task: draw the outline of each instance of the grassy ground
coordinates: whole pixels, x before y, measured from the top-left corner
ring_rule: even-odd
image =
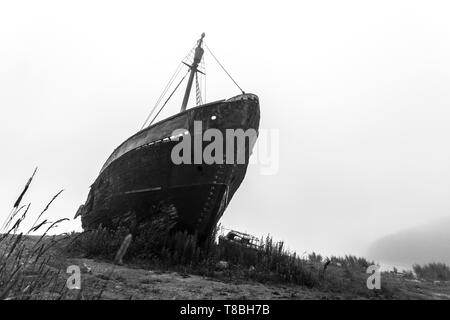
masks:
[[[363,269],[351,268],[342,264],[346,261],[353,261],[354,258],[341,258],[329,263],[325,272],[314,285],[301,285],[291,281],[283,281],[276,277],[267,279],[249,278],[241,266],[230,264],[226,267],[219,265],[209,268],[207,273],[203,269],[187,267],[181,265],[170,267],[149,267],[153,263],[124,258],[123,264],[119,265],[109,258],[89,258],[84,254],[68,253],[67,247],[78,234],[74,234],[69,237],[45,237],[39,241],[46,247],[53,246],[38,259],[39,263],[33,265],[34,260],[23,265],[23,269],[9,292],[1,299],[450,299],[450,282],[413,279],[408,275],[389,273],[381,273],[381,290],[369,290],[366,286],[367,275]],[[66,282],[70,275],[66,273],[67,266],[78,265],[81,271],[81,290],[67,290]],[[21,238],[26,252],[31,252],[41,237],[27,236]],[[314,265],[310,270],[323,270],[324,263],[308,259],[304,263]],[[0,287],[4,292],[6,275],[11,276],[11,272],[2,272],[2,283]],[[11,236],[8,243],[14,243],[13,239],[18,237]],[[5,252],[5,243],[0,249]],[[9,265],[6,270],[11,270],[13,265]]]
[[[49,221],[45,218],[45,213],[60,193],[56,194],[45,208],[40,212],[29,230],[22,230],[22,222],[27,218],[30,205],[20,206],[21,202],[33,178],[31,177],[2,226],[3,231],[0,235],[0,299],[316,299],[450,299],[450,269],[441,263],[413,267],[420,279],[414,278],[413,274],[381,273],[381,289],[371,290],[367,288],[367,267],[375,263],[365,259],[352,256],[326,258],[314,253],[307,256],[300,256],[286,249],[283,242],[276,242],[269,236],[262,238],[257,249],[252,249],[226,242],[216,242],[218,229],[209,239],[200,243],[195,235],[171,232],[163,220],[166,215],[162,211],[159,225],[140,224],[132,229],[124,226],[116,230],[100,229],[79,234],[75,233],[56,236],[46,235],[57,225],[65,220]],[[67,282],[70,275],[66,272],[69,266],[79,266],[81,283],[80,289],[68,289]],[[43,236],[31,236],[38,231]]]

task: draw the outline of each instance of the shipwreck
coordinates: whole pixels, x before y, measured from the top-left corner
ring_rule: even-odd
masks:
[[[101,169],[97,178],[91,187],[85,204],[80,206],[75,216],[81,216],[82,226],[85,230],[95,229],[101,226],[113,228],[123,225],[134,227],[154,221],[170,225],[173,230],[185,230],[191,233],[197,233],[201,239],[210,235],[245,177],[249,159],[254,142],[247,138],[243,160],[230,163],[223,153],[223,161],[207,162],[194,159],[197,150],[192,146],[191,161],[180,163],[173,163],[173,149],[183,139],[203,134],[211,128],[225,136],[228,129],[245,131],[250,130],[258,132],[260,117],[259,99],[256,95],[243,92],[231,98],[207,103],[203,103],[197,74],[205,75],[200,67],[203,61],[204,47],[204,33],[186,60],[182,62],[182,66],[187,68],[187,73],[176,87],[175,91],[188,75],[187,83],[180,111],[172,116],[154,123],[156,117],[172,96],[173,92],[158,112],[152,122],[127,139],[114,150]],[[194,81],[196,85],[196,106],[187,108]],[[201,131],[196,133],[195,124],[201,122]],[[201,148],[207,148],[208,141],[202,141]],[[241,153],[238,144],[234,146],[235,153]],[[224,150],[229,142],[222,141]]]

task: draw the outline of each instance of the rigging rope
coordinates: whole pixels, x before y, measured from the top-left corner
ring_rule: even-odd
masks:
[[[196,104],[197,106],[203,104],[202,99],[200,87],[198,77],[198,73],[196,73]]]
[[[166,94],[181,71],[182,67],[184,63],[189,62],[188,65],[193,63],[194,55],[196,46],[194,46],[185,57],[182,63],[179,64],[175,72],[170,79],[157,101],[155,105],[147,117],[144,123],[141,128],[141,131],[146,126],[148,121],[155,111]],[[166,100],[152,120],[149,124],[149,126],[153,123],[178,88],[181,84],[189,72],[191,72],[191,69],[189,69]],[[245,94],[244,90],[241,88],[230,74],[224,67],[212,52],[210,48],[204,42],[203,44],[215,60],[223,70],[244,95]],[[196,71],[196,101],[197,105],[203,104],[201,93],[201,78],[199,83],[198,74]],[[206,78],[205,71],[206,69],[205,64],[204,57],[203,57],[200,64],[200,68],[203,68],[204,82],[204,98],[206,103]]]
[[[140,130],[144,129],[148,121],[153,114],[171,86],[181,71],[182,67],[183,67],[183,63],[179,63],[179,64],[169,81],[162,92],[154,106],[148,115]],[[193,60],[193,54],[195,51],[195,47],[197,46],[194,46],[188,53],[183,60],[183,61],[187,61],[189,62],[192,58]]]
[[[206,66],[204,56],[202,59],[202,65],[204,73],[204,80],[203,78],[204,84],[203,82],[204,86],[204,96],[205,104],[207,100],[206,95]]]
[[[148,115],[146,119],[141,128],[141,130],[145,127],[148,121],[158,106],[164,96],[165,95],[175,79],[178,75],[181,70],[182,64],[180,63],[174,73],[165,87],[151,111]]]
[[[233,78],[224,67],[218,60],[207,45],[205,43],[204,45],[207,49],[211,55],[216,61],[219,65],[230,78],[234,83],[240,90],[243,93],[241,94],[245,94],[245,93],[242,89]]]
[[[149,124],[149,126],[151,125],[160,113],[172,96],[178,88],[183,81],[187,75],[191,71],[190,68],[180,81],[170,95],[162,106],[159,110],[158,112],[153,119]]]

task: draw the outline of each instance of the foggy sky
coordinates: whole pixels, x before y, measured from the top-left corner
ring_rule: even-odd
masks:
[[[32,203],[32,213],[36,215],[59,189],[66,189],[48,213],[49,218],[73,217],[79,205],[83,203],[101,167],[115,147],[138,130],[179,62],[192,47],[202,32],[206,32],[205,41],[246,92],[258,94],[261,106],[261,128],[280,130],[279,172],[272,176],[261,176],[257,166],[250,166],[246,177],[221,220],[223,225],[260,236],[269,233],[300,253],[316,251],[326,254],[364,253],[369,244],[379,237],[441,217],[449,216],[450,200],[450,109],[450,34],[449,5],[444,1],[294,1],[290,2],[238,1],[166,1],[160,2],[138,1],[4,1],[0,6],[0,210],[4,218],[36,165],[40,168],[26,200]],[[231,97],[240,93],[207,55],[207,101]],[[181,97],[177,94],[159,119],[179,111]],[[59,227],[58,232],[81,229],[79,219]]]

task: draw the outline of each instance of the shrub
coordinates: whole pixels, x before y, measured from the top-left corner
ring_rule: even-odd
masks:
[[[450,268],[446,264],[442,263],[429,263],[422,266],[417,264],[413,265],[413,269],[417,276],[424,279],[434,281],[446,281],[450,280]]]

